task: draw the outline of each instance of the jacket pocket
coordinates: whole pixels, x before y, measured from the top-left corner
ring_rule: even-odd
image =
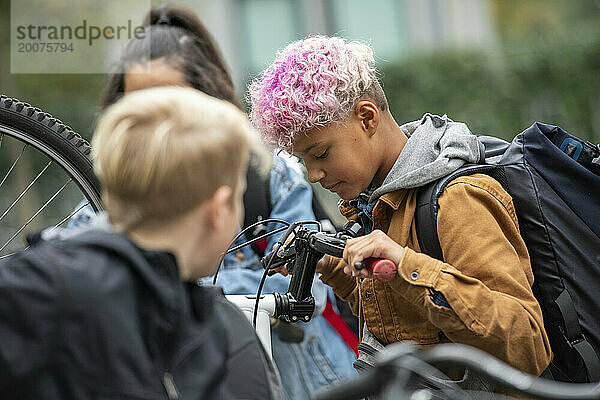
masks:
[[[310,356],[316,368],[320,373],[322,379],[318,380],[324,380],[323,384],[328,384],[336,382],[342,379],[337,373],[332,363],[327,356],[326,352],[322,349],[316,337],[309,338],[307,345],[307,349]]]

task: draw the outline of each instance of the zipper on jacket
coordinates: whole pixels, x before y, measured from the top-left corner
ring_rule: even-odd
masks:
[[[378,355],[378,351],[376,349],[369,345],[363,342],[361,342],[360,344],[359,342],[358,349],[360,351],[364,351],[367,355],[375,357]]]
[[[165,372],[163,376],[163,384],[168,395],[170,400],[177,400],[179,399],[179,395],[176,387],[174,382],[172,374],[168,372]]]

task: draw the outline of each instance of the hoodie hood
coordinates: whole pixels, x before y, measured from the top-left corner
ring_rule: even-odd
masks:
[[[44,241],[56,239],[90,249],[100,249],[102,254],[110,254],[110,258],[104,261],[118,260],[118,263],[126,265],[146,287],[147,292],[152,294],[153,298],[165,307],[161,312],[163,320],[167,320],[171,325],[174,321],[174,317],[181,311],[181,289],[182,285],[175,256],[168,251],[148,250],[139,247],[125,235],[115,232],[108,219],[106,213],[99,213],[92,218],[89,224],[72,229],[56,229],[51,232],[43,232],[41,236]]]
[[[109,251],[121,260],[127,263],[146,283],[152,290],[158,293],[168,292],[168,288],[173,287],[173,283],[180,283],[180,278],[176,259],[173,254],[167,251],[149,250],[138,247],[131,239],[124,235],[115,232],[109,222],[106,213],[101,213],[90,220],[90,224],[63,233],[60,239],[80,244],[86,247],[101,248]]]
[[[407,123],[399,127],[409,138],[401,153],[380,187],[371,194],[370,201],[374,201],[384,194],[400,189],[406,189],[418,187],[425,185],[447,175],[467,163],[476,163],[480,161],[485,149],[483,145],[464,123],[454,122],[445,115],[439,116],[427,113],[419,120]]]

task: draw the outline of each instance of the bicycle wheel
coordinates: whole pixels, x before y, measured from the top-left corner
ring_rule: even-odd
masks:
[[[47,113],[24,102],[2,95],[0,101],[0,259],[23,247],[24,240],[15,240],[30,231],[44,228],[61,226],[74,214],[78,211],[75,207],[83,198],[87,199],[79,209],[89,204],[95,211],[101,210],[100,184],[93,171],[93,166],[90,158],[91,150],[89,143],[69,127]]]

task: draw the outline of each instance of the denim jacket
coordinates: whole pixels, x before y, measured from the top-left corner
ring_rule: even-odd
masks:
[[[315,278],[312,288],[312,292],[315,299],[315,315],[309,323],[298,323],[304,329],[304,340],[300,343],[293,343],[282,341],[275,332],[272,336],[272,351],[275,362],[278,367],[286,397],[291,400],[309,399],[311,393],[323,386],[334,382],[352,377],[356,374],[352,364],[356,357],[354,353],[322,315],[328,296],[333,296],[333,291],[320,280]],[[281,219],[290,222],[315,219],[312,209],[312,190],[299,169],[279,156],[274,156],[273,164],[270,174],[270,186],[272,210],[269,218]],[[241,253],[233,253],[226,256],[223,266],[218,274],[217,285],[223,287],[225,294],[255,294],[264,272],[257,255],[249,246],[241,248]],[[277,274],[266,279],[262,293],[280,292],[286,294],[290,279]],[[68,229],[87,223],[93,214],[91,207],[87,206],[77,213],[69,222]],[[272,249],[282,233],[268,237],[267,250]],[[267,227],[267,232],[279,228],[280,224],[270,223]],[[212,276],[201,280],[206,284],[212,284]],[[242,237],[235,245],[244,243],[246,239]]]

